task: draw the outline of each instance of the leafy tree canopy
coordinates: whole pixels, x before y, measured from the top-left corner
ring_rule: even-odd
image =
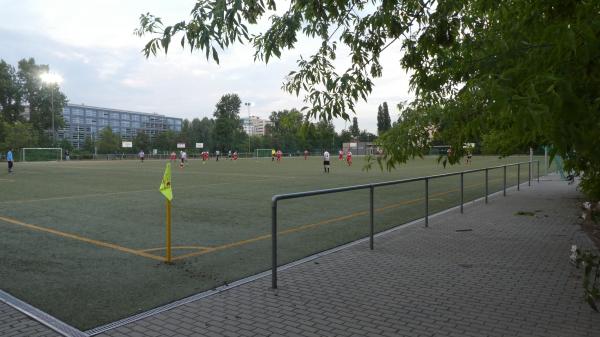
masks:
[[[352,124],[349,129],[350,132],[354,138],[358,138],[360,134],[360,129],[358,125],[358,121],[357,117],[353,117],[352,122]]]
[[[24,108],[22,104],[23,96],[23,92],[21,87],[19,84],[17,74],[14,67],[3,60],[0,60],[0,111],[2,115],[7,122],[13,123],[21,119],[21,113],[23,112]]]
[[[377,122],[378,134],[381,134],[380,135],[388,130],[392,127],[390,114],[389,113],[388,106],[387,102],[384,102],[383,104],[378,107]]]
[[[18,77],[22,90],[24,100],[29,104],[30,114],[30,121],[33,125],[35,129],[41,133],[51,128],[52,124],[52,116],[54,116],[54,124],[55,130],[63,126],[62,111],[67,102],[67,98],[59,89],[58,84],[47,84],[42,82],[40,75],[49,71],[49,66],[37,64],[33,58],[19,60],[18,66]]]
[[[121,138],[118,134],[114,133],[110,127],[104,127],[100,132],[99,136],[100,140],[98,142],[98,152],[103,153],[114,153],[121,150]]]
[[[401,65],[411,73],[411,85],[417,99],[403,107],[401,120],[378,140],[385,152],[382,159],[388,168],[425,153],[433,137],[455,147],[448,161],[456,164],[464,154],[462,144],[478,139],[501,154],[508,155],[526,147],[547,144],[564,157],[567,168],[583,173],[582,188],[596,198],[600,198],[600,148],[596,144],[600,136],[600,22],[600,2],[595,0],[530,0],[526,1],[454,0],[423,0],[371,1],[357,0],[291,1],[289,8],[280,14],[274,14],[275,0],[206,0],[197,2],[191,11],[191,19],[166,27],[159,18],[148,13],[142,16],[136,34],[152,36],[144,49],[146,56],[168,48],[172,39],[181,32],[181,45],[203,52],[218,63],[218,51],[237,43],[249,43],[255,48],[255,59],[266,62],[295,47],[300,35],[320,40],[322,45],[315,54],[297,61],[297,69],[289,73],[282,88],[297,95],[302,92],[307,103],[306,114],[327,119],[340,116],[348,120],[359,99],[366,99],[372,90],[374,78],[381,76],[380,56],[389,47],[403,50]],[[347,45],[352,63],[343,71],[337,72],[334,66],[338,44]],[[270,24],[266,31],[250,35],[248,27],[268,15]]]
[[[215,130],[214,128],[215,138],[219,140],[217,147],[223,151],[235,150],[244,136],[239,115],[241,104],[241,100],[237,94],[227,94],[222,97],[216,105],[215,111],[213,114],[215,118]]]

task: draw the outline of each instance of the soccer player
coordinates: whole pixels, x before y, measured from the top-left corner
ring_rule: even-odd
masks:
[[[6,158],[8,165],[8,172],[10,175],[13,171],[14,160],[13,157],[13,151],[12,147],[10,147],[7,153]]]
[[[344,151],[341,149],[339,150],[339,154],[338,158],[340,161],[343,160]]]
[[[141,162],[143,163],[144,161],[145,154],[143,150],[140,150],[139,154],[138,155]]]
[[[182,150],[180,154],[181,157],[180,168],[183,168],[187,159],[187,154],[186,152]]]
[[[282,156],[282,151],[280,150],[279,149],[276,153],[277,159],[278,164],[281,160]]]
[[[307,160],[308,154],[309,154],[308,150],[305,150],[304,153],[304,160]]]
[[[232,158],[232,152],[230,149],[228,152],[228,159],[231,160]]]
[[[352,164],[352,154],[350,150],[348,150],[347,154],[346,159],[348,166],[351,166]]]
[[[239,152],[235,151],[234,150],[232,159],[235,161],[238,159],[238,153]]]
[[[274,149],[272,149],[271,153],[272,159],[272,163],[275,159],[276,155],[276,150]]]
[[[216,158],[217,163],[219,161],[220,153],[220,152],[221,151],[217,150],[215,152]]]
[[[324,172],[327,173],[329,173],[330,165],[330,153],[326,150],[323,155]]]
[[[178,159],[177,158],[175,151],[172,151],[170,155],[170,159],[173,163],[174,162]]]

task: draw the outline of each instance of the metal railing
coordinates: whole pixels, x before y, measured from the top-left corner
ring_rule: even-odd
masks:
[[[272,288],[277,288],[277,269],[278,265],[277,260],[277,214],[278,202],[284,200],[351,191],[369,189],[370,202],[369,203],[369,241],[370,249],[374,250],[374,196],[375,188],[421,181],[424,181],[424,203],[425,207],[424,212],[424,221],[425,227],[428,227],[429,221],[429,180],[460,175],[460,212],[464,213],[464,175],[470,173],[485,172],[485,194],[484,199],[486,204],[488,203],[489,187],[489,171],[502,168],[503,170],[503,196],[506,196],[507,182],[506,176],[507,167],[517,166],[517,190],[519,190],[521,182],[520,177],[521,165],[528,165],[528,186],[531,186],[533,163],[537,163],[537,182],[540,182],[540,160],[534,161],[522,162],[490,167],[443,174],[420,177],[391,181],[335,188],[293,193],[276,195],[272,196],[272,225],[271,229],[272,245]]]

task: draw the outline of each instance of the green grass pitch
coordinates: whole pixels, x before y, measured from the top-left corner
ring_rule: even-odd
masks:
[[[495,157],[475,157],[472,165],[458,165],[445,168],[433,157],[414,160],[392,172],[382,172],[378,167],[365,173],[363,158],[357,157],[352,168],[332,157],[331,174],[323,173],[321,158],[284,158],[280,164],[267,159],[207,161],[193,160],[184,168],[173,167],[173,241],[175,262],[170,266],[163,262],[165,242],[165,200],[158,191],[165,165],[165,161],[134,161],[130,160],[17,163],[14,174],[0,173],[0,288],[25,301],[81,329],[88,329],[269,269],[270,265],[270,203],[271,195],[400,179],[526,161],[526,156],[499,159]],[[362,190],[281,202],[279,206],[279,243],[280,265],[366,236],[368,236],[369,190]],[[375,225],[378,232],[423,216],[424,183],[418,182],[375,189]],[[459,201],[459,176],[437,179],[430,182],[430,213],[457,205]],[[484,194],[484,172],[465,175],[465,200],[474,200]],[[502,189],[502,170],[492,170],[490,174],[490,193]],[[516,185],[516,167],[508,169],[508,185]],[[527,169],[525,165],[521,170],[521,181],[527,181]]]

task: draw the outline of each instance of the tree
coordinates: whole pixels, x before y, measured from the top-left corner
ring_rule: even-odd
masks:
[[[336,135],[334,126],[331,121],[320,120],[316,125],[316,129],[318,140],[318,146],[320,150],[328,149],[333,150],[335,146],[334,141],[335,143],[335,135]]]
[[[177,135],[172,130],[168,130],[158,134],[153,140],[152,147],[163,151],[173,151],[176,147],[176,141],[177,143],[176,137]]]
[[[219,62],[217,48],[226,48],[237,42],[252,44],[256,59],[267,62],[273,57],[279,57],[284,50],[295,48],[299,33],[320,40],[321,46],[314,55],[300,59],[297,70],[290,72],[282,88],[297,95],[302,91],[308,106],[305,111],[310,116],[350,118],[347,111],[353,111],[357,100],[366,98],[372,91],[373,79],[383,74],[379,59],[386,49],[396,43],[402,51],[401,66],[411,72],[411,85],[417,97],[403,108],[401,122],[383,134],[379,141],[385,153],[382,159],[388,168],[425,153],[434,133],[456,149],[446,161],[456,164],[464,154],[462,144],[478,138],[504,156],[524,148],[552,144],[554,153],[564,156],[567,169],[583,173],[581,186],[593,199],[600,199],[600,148],[594,144],[600,137],[600,106],[597,89],[600,85],[600,27],[598,23],[599,1],[532,0],[528,1],[450,0],[358,1],[354,0],[292,1],[288,8],[275,15],[276,4],[274,0],[241,1],[209,0],[196,3],[191,12],[191,20],[165,27],[159,18],[149,14],[142,15],[136,33],[153,35],[144,48],[146,57],[168,47],[173,38],[182,33],[181,43]],[[344,44],[350,51],[351,64],[340,74],[334,65],[338,44]],[[256,25],[266,15],[271,22],[265,31],[249,34],[249,25]]]
[[[301,150],[301,147],[309,146],[312,133],[307,129],[303,127],[305,123],[304,118],[301,112],[296,109],[273,111],[269,117],[271,124],[268,129],[272,142],[272,146],[286,152],[295,152]],[[308,142],[306,144],[307,136],[308,134]],[[304,145],[300,142],[305,142]]]
[[[341,131],[340,136],[340,143],[346,143],[351,142],[352,138],[352,135],[350,131],[344,129],[344,130]]]
[[[133,146],[136,152],[142,150],[146,152],[148,152],[149,151],[151,146],[151,142],[149,137],[145,132],[141,131],[139,131],[133,140]]]
[[[89,136],[87,136],[84,141],[83,150],[90,153],[95,153],[95,147],[96,145],[93,139]]]
[[[24,110],[22,103],[23,98],[22,95],[22,90],[19,84],[17,75],[14,67],[2,60],[0,60],[0,111],[5,121],[11,124],[21,119],[21,114]]]
[[[352,121],[352,125],[350,126],[349,130],[353,138],[358,138],[360,134],[360,129],[359,129],[357,117],[354,117]]]
[[[46,130],[51,129],[52,123],[52,118],[54,118],[54,124],[55,130],[63,126],[62,111],[67,101],[66,97],[59,89],[57,84],[43,84],[39,75],[49,71],[49,65],[38,65],[33,58],[19,60],[18,66],[19,69],[17,74],[19,79],[25,101],[29,104],[30,116],[30,121],[35,129],[39,132],[40,136],[44,134]]]
[[[100,139],[98,142],[98,151],[103,154],[114,153],[120,150],[121,140],[119,135],[114,133],[110,127],[106,127],[101,130],[99,135]]]
[[[5,125],[5,130],[6,134],[4,140],[7,148],[11,147],[17,149],[28,147],[33,147],[37,145],[38,138],[36,133],[33,127],[30,123],[22,122],[16,122],[12,125]]]
[[[73,151],[73,147],[72,143],[67,140],[68,139],[64,139],[59,143],[59,147],[63,149],[64,150]]]
[[[390,114],[389,114],[387,102],[384,102],[383,104],[378,107],[377,122],[378,134],[380,135],[388,130],[392,127],[391,122]]]
[[[243,137],[242,136],[243,131],[239,117],[239,113],[241,105],[241,100],[237,94],[225,94],[216,105],[216,109],[213,115],[215,118],[215,128],[214,130],[215,140],[219,149],[224,151],[229,150],[233,150]]]
[[[364,142],[372,142],[376,140],[377,138],[377,136],[371,133],[366,130],[362,130],[364,131],[361,131],[359,136],[358,139],[359,141]]]
[[[215,150],[214,137],[215,124],[215,120],[205,117],[201,120],[197,119],[197,118],[192,121],[192,133],[195,140],[196,141],[204,143],[204,149]]]

